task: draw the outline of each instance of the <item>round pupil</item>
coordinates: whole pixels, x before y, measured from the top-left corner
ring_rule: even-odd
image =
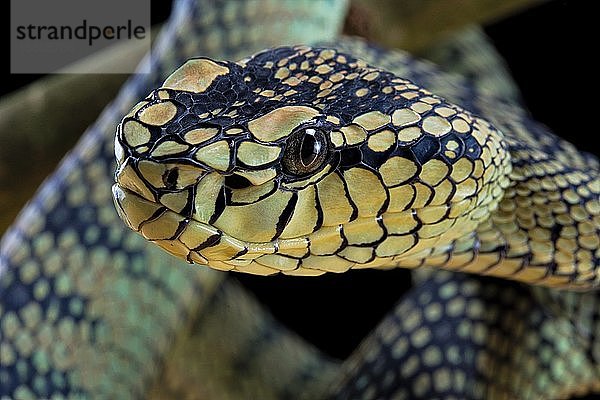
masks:
[[[314,129],[307,129],[303,137],[300,150],[301,161],[304,167],[308,167],[315,161],[321,150],[321,143],[315,139],[315,135],[316,133]]]

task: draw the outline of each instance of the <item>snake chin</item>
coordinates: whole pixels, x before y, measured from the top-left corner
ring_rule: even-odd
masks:
[[[142,235],[146,239],[158,245],[170,253],[188,262],[208,265],[209,261],[216,261],[247,252],[247,247],[240,241],[230,237],[221,231],[209,225],[183,216],[161,204],[149,200],[140,194],[117,183],[112,186],[113,199],[119,216],[128,227]],[[206,251],[204,255],[199,251]]]

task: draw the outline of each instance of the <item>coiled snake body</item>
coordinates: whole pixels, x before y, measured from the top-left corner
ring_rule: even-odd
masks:
[[[3,272],[1,393],[20,398],[61,395],[99,398],[181,395],[222,398],[226,389],[235,397],[446,398],[512,398],[561,397],[598,389],[597,294],[544,289],[593,289],[598,282],[600,214],[598,160],[549,133],[509,99],[483,93],[457,78],[401,53],[382,51],[353,39],[324,46],[273,47],[236,63],[201,57],[186,62],[128,113],[131,103],[161,83],[161,74],[191,55],[184,53],[155,64],[154,82],[135,79],[43,189],[4,240],[0,261],[9,267]],[[262,274],[316,275],[356,268],[434,267],[504,278],[541,286],[537,288],[452,272],[429,271],[341,369],[250,305],[235,312],[222,305],[245,296],[223,282],[222,274],[197,268],[170,265],[174,261],[121,227],[109,203],[113,147],[109,132],[123,114],[113,146],[118,165],[112,192],[119,215],[131,229],[182,259],[220,269]],[[174,15],[200,21],[196,7],[183,1]],[[168,54],[172,47],[174,27],[157,46]],[[95,190],[86,193],[85,180],[98,180]],[[222,340],[230,341],[213,355],[207,352]],[[269,340],[254,335],[269,328]],[[336,27],[312,34],[334,35]],[[181,38],[187,26],[176,20]],[[162,371],[157,379],[157,361],[161,361]],[[233,389],[230,375],[240,380]],[[164,356],[169,347],[177,357]],[[311,37],[289,39],[310,42]]]

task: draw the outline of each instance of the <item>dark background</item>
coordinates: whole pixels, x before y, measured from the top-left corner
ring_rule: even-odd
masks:
[[[597,38],[597,13],[592,10],[592,3],[581,0],[554,0],[488,26],[486,30],[507,62],[514,77],[521,89],[527,105],[536,119],[548,125],[554,132],[586,150],[598,154],[596,112],[597,104],[591,92],[597,84],[597,67],[591,58],[597,50],[597,44],[591,41]],[[410,287],[410,275],[407,271],[357,271],[339,275],[329,274],[319,278],[256,277],[238,274],[238,279],[255,292],[261,301],[267,303],[277,318],[333,356],[345,358],[392,307],[404,291]],[[29,75],[9,75],[8,47],[5,47],[1,73],[0,95],[16,89],[38,77]],[[169,12],[168,1],[152,1],[153,24],[164,20]],[[4,40],[8,46],[9,24],[6,20]]]

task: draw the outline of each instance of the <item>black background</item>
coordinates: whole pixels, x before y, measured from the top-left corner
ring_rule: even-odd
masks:
[[[597,133],[597,103],[592,92],[597,85],[597,68],[592,58],[598,50],[597,39],[597,13],[592,10],[593,3],[582,0],[554,0],[488,26],[486,30],[507,62],[524,96],[527,105],[536,119],[548,125],[554,132],[586,150],[598,154]],[[245,275],[237,276],[246,286],[252,289],[263,302],[267,303],[277,318],[333,356],[345,358],[376,324],[410,286],[410,276],[407,271],[357,271],[339,275],[328,274],[319,278],[256,277]],[[9,74],[8,47],[5,46],[1,75],[0,94],[5,94],[22,86],[39,76]],[[164,20],[169,13],[167,1],[152,1],[153,23]],[[9,24],[5,20],[5,41],[8,46]],[[6,8],[4,14],[8,18],[9,13]]]

